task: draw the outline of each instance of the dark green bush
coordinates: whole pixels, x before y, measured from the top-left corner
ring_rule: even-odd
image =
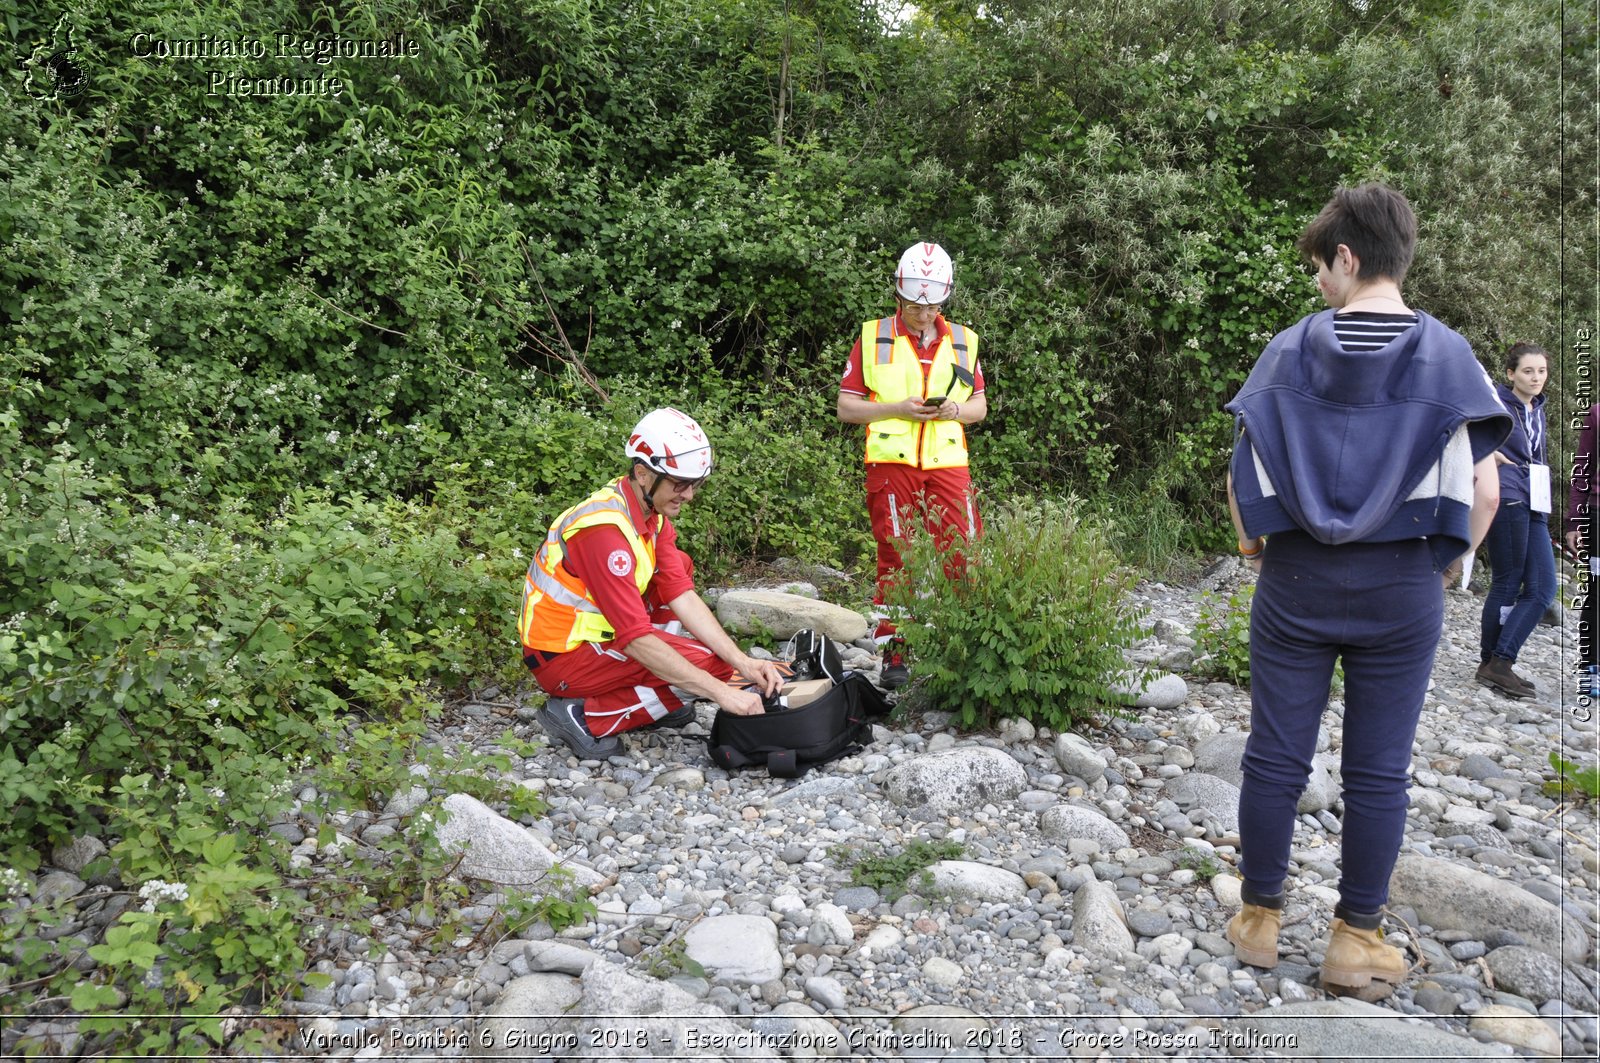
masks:
[[[958,713],[962,726],[986,726],[1003,717],[1021,717],[1066,732],[1119,703],[1110,685],[1129,670],[1124,652],[1142,636],[1138,618],[1125,598],[1133,576],[1108,549],[1105,533],[1096,522],[1082,515],[1080,502],[1035,500],[1003,504],[985,515],[985,534],[964,548],[965,572],[949,564],[934,538],[918,527],[909,535],[904,576],[891,588],[890,603],[914,617],[898,625],[911,651],[915,699],[922,705]]]
[[[332,501],[308,491],[286,497],[278,514],[262,520],[225,505],[208,524],[129,500],[64,447],[46,463],[24,458],[18,475],[0,490],[0,542],[5,562],[0,577],[0,707],[0,799],[11,812],[0,831],[0,851],[21,862],[19,847],[76,832],[99,833],[98,813],[118,777],[148,771],[178,778],[219,773],[236,757],[290,757],[325,748],[333,715],[353,706],[380,713],[406,708],[424,687],[453,687],[505,656],[501,626],[510,578],[460,550],[459,536],[440,513],[394,502]],[[16,442],[15,415],[0,413],[0,441]]]

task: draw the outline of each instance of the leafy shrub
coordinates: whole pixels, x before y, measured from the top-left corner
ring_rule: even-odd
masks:
[[[1224,599],[1209,591],[1202,598],[1199,623],[1195,630],[1196,653],[1193,668],[1197,674],[1213,677],[1243,687],[1248,687],[1250,676],[1250,650],[1249,646],[1250,608],[1255,589],[1254,584],[1247,584]]]
[[[986,725],[1000,717],[1024,717],[1064,731],[1120,700],[1110,687],[1127,669],[1124,653],[1141,637],[1139,622],[1124,598],[1133,578],[1109,549],[1103,527],[1080,514],[1081,504],[1070,497],[1067,501],[1036,500],[1007,503],[986,516],[985,535],[962,549],[966,566],[948,564],[933,535],[913,526],[904,551],[905,573],[890,590],[890,603],[915,618],[899,625],[912,655],[916,700],[958,713],[962,726]]]
[[[463,926],[453,916],[467,892],[454,873],[459,855],[439,850],[433,826],[438,809],[433,801],[391,825],[397,828],[373,848],[345,847],[320,867],[296,868],[282,839],[258,829],[261,821],[288,811],[290,794],[307,783],[324,795],[302,811],[321,821],[315,841],[325,854],[338,843],[333,814],[355,807],[375,811],[385,796],[416,783],[399,761],[417,738],[416,726],[372,727],[349,722],[336,735],[352,754],[336,753],[318,769],[306,757],[291,765],[264,756],[247,757],[208,778],[147,772],[121,777],[105,802],[116,831],[109,857],[137,902],[108,927],[103,943],[87,946],[80,936],[49,932],[73,918],[74,899],[47,905],[18,903],[19,876],[0,874],[9,895],[0,899],[0,949],[15,960],[14,1003],[27,1009],[66,999],[84,1018],[81,1029],[90,1047],[152,1055],[211,1055],[229,1039],[223,1015],[240,1003],[260,1003],[279,1011],[301,985],[327,986],[327,975],[305,972],[330,924],[370,934],[377,916],[406,908],[435,921],[435,947],[450,948]],[[510,815],[540,814],[544,805],[525,788],[501,781],[510,759],[459,749],[425,756],[436,786],[509,804]],[[505,917],[520,925],[539,917],[561,927],[594,912],[587,895],[556,867],[538,894],[518,894]],[[256,1031],[245,1033],[238,1049],[259,1042]]]

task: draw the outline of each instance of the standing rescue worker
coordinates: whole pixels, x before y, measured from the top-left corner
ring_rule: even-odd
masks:
[[[846,423],[866,425],[866,489],[871,528],[877,544],[878,587],[874,600],[879,609],[875,639],[883,648],[882,686],[895,689],[909,679],[903,641],[882,609],[887,585],[903,564],[896,543],[903,538],[902,521],[919,518],[944,548],[981,534],[982,525],[971,489],[965,427],[983,421],[988,410],[978,358],[978,335],[969,328],[948,322],[940,311],[953,292],[953,262],[937,243],[918,243],[903,252],[894,279],[896,315],[864,322],[849,356],[837,398],[837,418]]]
[[[519,626],[524,659],[539,686],[550,696],[538,716],[544,730],[586,759],[601,759],[621,750],[620,733],[648,726],[682,727],[693,719],[692,695],[698,695],[739,716],[763,712],[761,695],[729,686],[736,671],[764,694],[775,694],[784,680],[774,663],[754,660],[741,651],[694,589],[692,560],[678,548],[672,520],[705,483],[713,468],[712,448],[701,426],[680,411],[664,407],[639,420],[623,450],[632,463],[628,473],[557,516],[526,573]]]

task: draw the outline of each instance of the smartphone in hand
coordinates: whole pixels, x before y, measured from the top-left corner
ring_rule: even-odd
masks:
[[[940,406],[947,400],[947,396],[939,396],[937,397],[931,397],[923,399],[923,405],[927,407],[936,407]]]

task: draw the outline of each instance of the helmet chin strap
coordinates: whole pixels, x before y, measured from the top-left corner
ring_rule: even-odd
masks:
[[[654,495],[662,482],[666,478],[665,474],[646,463],[636,460],[636,465],[643,465],[654,473],[654,479],[648,491],[644,492],[643,503],[648,513],[653,513],[657,511],[653,499]]]

